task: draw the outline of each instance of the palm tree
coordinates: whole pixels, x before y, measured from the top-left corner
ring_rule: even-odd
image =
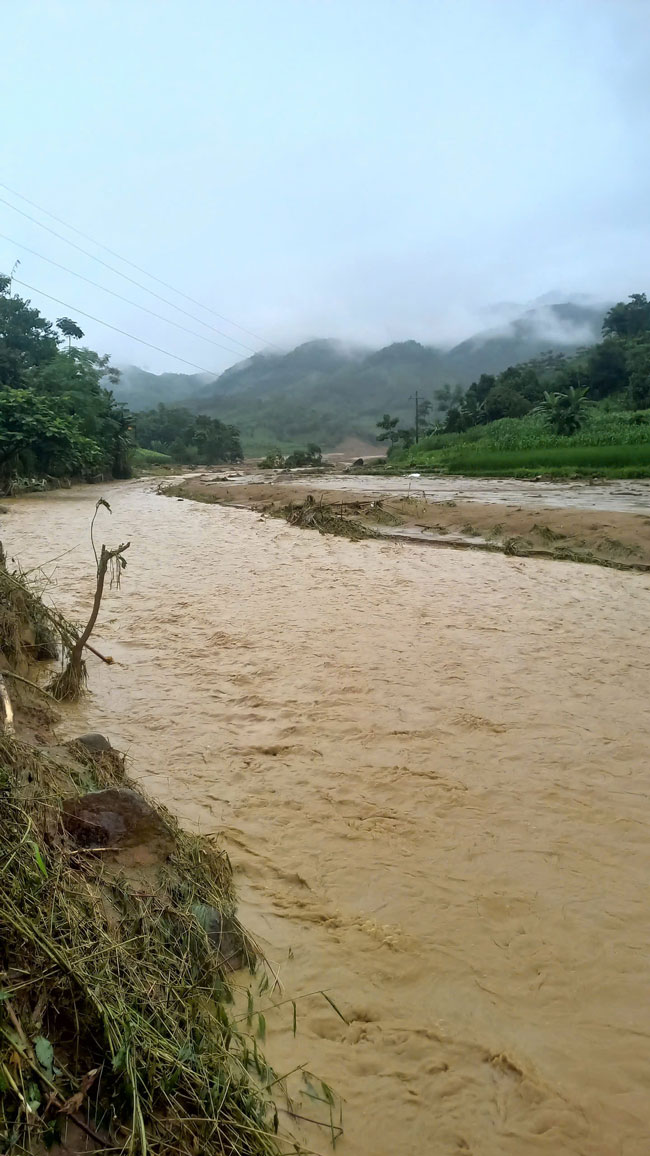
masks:
[[[544,399],[536,409],[536,412],[540,412],[549,426],[560,436],[570,436],[576,433],[583,425],[587,412],[588,406],[592,403],[587,399],[588,387],[578,387],[570,386],[565,393],[554,393],[544,392]]]

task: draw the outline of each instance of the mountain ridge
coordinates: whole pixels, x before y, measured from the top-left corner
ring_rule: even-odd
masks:
[[[539,304],[499,326],[478,333],[448,349],[411,340],[396,342],[377,350],[354,348],[334,339],[322,338],[304,342],[285,353],[260,352],[232,366],[209,383],[203,374],[154,374],[127,366],[113,392],[133,409],[148,409],[159,403],[179,404],[238,426],[246,451],[253,452],[314,441],[331,449],[346,436],[374,439],[377,418],[388,411],[411,425],[414,391],[432,401],[435,390],[445,383],[468,386],[483,373],[495,373],[549,351],[569,353],[598,341],[606,307],[568,301]]]

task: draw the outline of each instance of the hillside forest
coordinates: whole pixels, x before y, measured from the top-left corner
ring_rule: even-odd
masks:
[[[498,375],[482,374],[466,391],[447,385],[434,394],[437,409],[444,411],[430,421],[431,403],[418,402],[414,425],[400,425],[399,419],[386,412],[377,422],[377,438],[388,445],[389,461],[393,467],[426,466],[454,473],[523,474],[550,472],[557,474],[596,473],[617,476],[650,476],[650,303],[645,294],[633,294],[627,302],[619,302],[604,315],[601,342],[572,356],[553,352],[507,369]]]
[[[605,306],[561,302],[554,304],[542,303],[497,330],[484,330],[448,350],[411,340],[400,341],[379,349],[354,348],[329,339],[310,340],[286,352],[265,351],[238,363],[211,380],[207,374],[186,375],[175,373],[152,374],[132,366],[123,368],[116,395],[133,410],[149,410],[160,402],[211,415],[240,429],[245,454],[258,457],[276,449],[286,453],[315,442],[328,452],[350,437],[374,444],[377,417],[388,410],[398,416],[401,425],[413,424],[415,394],[434,403],[431,415],[436,416],[436,391],[448,384],[462,392],[483,373],[494,374],[553,350],[568,355],[599,340]]]
[[[183,405],[159,403],[134,413],[126,406],[120,373],[105,356],[82,346],[83,332],[72,318],[45,319],[28,301],[12,294],[10,278],[0,276],[0,482],[5,490],[22,479],[74,477],[83,480],[129,477],[132,467],[167,463],[206,465],[240,461],[244,455],[237,425],[224,419],[236,404],[243,376],[248,383],[239,404],[250,402],[250,376],[274,378],[265,407],[275,412],[285,438],[265,445],[266,462],[313,463],[340,438],[356,433],[386,447],[393,468],[417,464],[457,471],[505,472],[552,467],[571,468],[582,456],[584,469],[650,470],[650,332],[650,302],[642,292],[612,306],[601,320],[600,340],[587,346],[541,352],[495,372],[480,371],[470,383],[443,381],[430,369],[439,352],[408,341],[350,361],[351,354],[326,341],[308,343],[285,355],[259,355],[221,376],[218,416],[196,410],[195,405],[214,410],[216,402],[205,382],[199,403],[186,396]],[[521,328],[509,337],[463,343],[465,364],[474,364],[482,347],[488,364],[498,363],[513,346],[529,348],[530,331]],[[327,386],[318,378],[319,411],[311,408],[307,426],[316,430],[318,439],[307,437],[300,391],[314,394],[314,360],[334,376]],[[344,416],[353,407],[374,405],[379,398],[389,403],[359,423]],[[298,390],[298,399],[288,402],[288,382]],[[198,389],[196,379],[184,378],[187,390]],[[599,456],[584,448],[610,447]],[[285,386],[277,385],[286,370]]]

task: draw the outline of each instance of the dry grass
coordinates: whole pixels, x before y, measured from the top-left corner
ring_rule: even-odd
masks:
[[[355,540],[379,537],[377,531],[347,516],[343,507],[338,511],[336,505],[324,504],[322,499],[317,503],[310,494],[303,503],[292,503],[277,510],[277,515],[285,518],[290,525],[317,530],[322,534],[333,534]]]

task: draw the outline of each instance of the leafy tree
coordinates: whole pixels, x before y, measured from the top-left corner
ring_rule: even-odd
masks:
[[[266,456],[260,463],[260,468],[267,469],[283,468],[285,464],[285,460],[284,456],[280,450],[276,449],[269,452]]]
[[[391,418],[389,414],[385,413],[377,424],[378,429],[383,431],[377,435],[377,440],[382,442],[386,441],[390,441],[390,448],[393,448],[399,440],[400,435],[397,429],[399,422],[399,418]]]
[[[320,447],[314,443],[310,443],[305,450],[298,450],[294,451],[285,459],[284,464],[286,468],[294,468],[312,466],[319,466],[322,462],[322,452]]]
[[[592,349],[586,363],[585,372],[590,396],[598,400],[623,391],[628,388],[629,374],[626,356],[625,343],[619,339],[610,337]]]
[[[444,427],[445,431],[455,433],[464,432],[469,426],[468,418],[459,405],[454,405],[448,411]]]
[[[446,383],[434,392],[434,396],[435,404],[438,412],[443,413],[447,413],[453,407],[459,406],[464,393],[463,387],[459,385],[452,385]]]
[[[71,349],[62,354],[59,339],[52,326],[29,302],[7,294],[9,278],[1,277],[0,285],[0,478],[5,480],[14,474],[94,477],[99,476],[129,477],[132,442],[130,414],[101,383],[107,379],[113,384],[118,376],[107,358],[87,349]],[[62,332],[66,321],[69,339],[83,335],[75,323],[66,318],[58,321]]]
[[[431,400],[424,398],[418,398],[417,405],[418,416],[420,422],[425,422],[431,411],[433,406],[433,404]]]
[[[602,328],[603,336],[634,337],[650,332],[650,304],[645,293],[636,293],[631,295],[628,302],[619,302],[611,308],[605,316]]]
[[[562,436],[570,436],[576,433],[583,425],[589,403],[587,399],[587,388],[569,387],[566,393],[555,393],[545,392],[544,399],[538,408],[551,428],[558,434]]]
[[[487,422],[506,417],[521,417],[531,409],[531,404],[524,395],[520,393],[511,385],[499,382],[490,391],[486,397],[483,406]]]
[[[100,471],[102,463],[102,452],[97,443],[82,434],[77,420],[71,415],[61,415],[55,402],[28,389],[0,390],[0,476],[8,477],[15,473],[25,476],[46,475],[57,477],[73,474],[88,476]]]
[[[20,387],[23,373],[32,367],[42,365],[55,358],[58,348],[57,338],[50,322],[43,318],[37,310],[30,307],[29,303],[16,296],[0,295],[0,386]]]
[[[476,396],[468,391],[462,402],[460,408],[469,428],[478,425],[483,424],[487,419],[485,403],[478,401]]]
[[[630,402],[633,408],[641,409],[650,407],[650,342],[638,340],[629,347],[627,357],[627,364],[629,371],[629,392]]]
[[[61,333],[68,338],[68,348],[70,351],[72,339],[79,340],[83,338],[84,334],[80,327],[70,318],[65,317],[57,319],[56,324]]]
[[[400,428],[398,431],[399,440],[400,440],[403,448],[407,449],[412,447],[415,441],[415,433],[414,429],[408,428]]]
[[[169,407],[161,403],[155,409],[135,414],[136,438],[140,446],[169,454],[175,461],[191,464],[195,463],[208,465],[241,460],[243,456],[238,431],[232,426],[202,414],[195,415],[183,407]]]

